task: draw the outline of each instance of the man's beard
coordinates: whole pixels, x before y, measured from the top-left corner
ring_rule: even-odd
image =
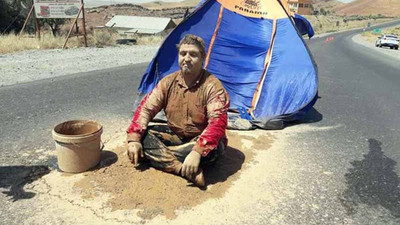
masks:
[[[193,72],[193,67],[190,68],[190,67],[186,65],[182,65],[181,68],[182,73],[185,74],[192,74]]]

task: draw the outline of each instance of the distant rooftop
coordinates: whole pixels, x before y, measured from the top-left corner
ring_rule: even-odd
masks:
[[[171,18],[155,17],[132,16],[128,16],[116,15],[110,21],[106,23],[106,27],[120,28],[129,29],[129,32],[132,33],[138,32],[139,33],[156,33],[161,32],[168,28],[169,24],[171,26],[170,22],[175,26]]]

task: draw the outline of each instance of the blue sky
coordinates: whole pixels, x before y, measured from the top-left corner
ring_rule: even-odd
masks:
[[[103,2],[110,2],[110,3],[114,1],[115,2],[125,2],[138,3],[151,2],[156,0],[103,0]],[[168,2],[178,2],[183,0],[163,0],[161,1]],[[340,0],[338,1],[345,2],[350,2],[354,0]],[[99,0],[85,0],[85,2],[94,2]]]
[[[85,5],[88,7],[94,7],[102,5],[110,5],[120,3],[131,3],[133,4],[138,3],[142,3],[156,1],[154,0],[84,0]],[[162,0],[165,2],[178,2],[182,0],[180,0]]]
[[[138,3],[142,3],[156,1],[154,0],[84,0],[85,5],[88,7],[96,7],[102,5],[110,5],[120,3],[131,3],[133,4]],[[169,2],[176,2],[181,0],[164,0],[162,1]]]
[[[156,1],[154,0],[84,0],[86,6],[88,7],[92,7],[102,5],[108,5],[120,3],[134,3],[132,4],[138,3],[142,3]],[[183,0],[163,0],[161,1],[168,2],[178,2]],[[337,1],[346,2],[350,2],[354,0],[339,0]]]

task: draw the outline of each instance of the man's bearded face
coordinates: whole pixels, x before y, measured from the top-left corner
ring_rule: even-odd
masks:
[[[181,70],[184,75],[196,75],[200,73],[202,68],[203,57],[198,47],[194,45],[188,44],[183,44],[180,46],[178,59],[179,65]]]

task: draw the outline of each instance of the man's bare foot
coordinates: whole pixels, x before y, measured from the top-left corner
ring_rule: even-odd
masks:
[[[198,172],[195,174],[191,176],[185,176],[185,178],[192,182],[197,186],[199,187],[203,187],[205,186],[205,182],[204,175],[202,169],[199,168]]]
[[[194,179],[193,183],[198,186],[200,187],[204,187],[205,185],[205,180],[204,175],[202,169],[199,169],[197,173],[193,176],[195,176]]]

